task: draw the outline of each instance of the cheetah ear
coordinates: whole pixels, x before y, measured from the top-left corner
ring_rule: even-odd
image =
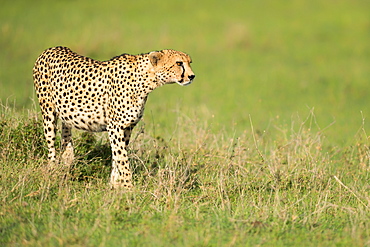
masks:
[[[149,58],[153,66],[156,66],[157,65],[159,60],[162,58],[163,54],[162,52],[158,51],[154,51],[149,53]]]

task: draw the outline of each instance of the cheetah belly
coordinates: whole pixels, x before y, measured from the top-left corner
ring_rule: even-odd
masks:
[[[89,103],[77,105],[78,106],[70,106],[58,107],[58,112],[59,116],[64,123],[71,127],[77,128],[78,129],[87,131],[96,132],[106,131],[107,122],[105,116],[105,109],[99,104],[92,105],[90,101]]]

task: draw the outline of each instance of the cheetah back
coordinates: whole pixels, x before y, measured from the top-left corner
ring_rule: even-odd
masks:
[[[38,98],[40,102],[40,106],[43,111],[54,112],[60,117],[65,124],[80,129],[90,131],[102,131],[106,130],[107,121],[106,117],[107,107],[107,95],[110,76],[108,72],[109,68],[107,63],[94,60],[87,57],[81,56],[64,47],[57,47],[46,50],[37,60],[34,68],[35,86]]]

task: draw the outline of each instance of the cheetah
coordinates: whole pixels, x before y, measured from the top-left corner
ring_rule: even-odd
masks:
[[[106,61],[99,61],[78,54],[66,47],[58,46],[45,50],[37,59],[33,68],[33,76],[35,89],[39,102],[43,118],[44,132],[48,149],[48,161],[50,166],[56,165],[55,139],[58,119],[62,120],[61,149],[62,156],[67,153],[71,153],[69,163],[73,160],[72,128],[92,132],[107,131],[112,153],[112,171],[110,177],[110,184],[112,188],[132,188],[132,173],[130,169],[127,150],[132,130],[142,117],[148,94],[162,85],[176,83],[182,86],[189,85],[194,80],[195,76],[190,66],[191,60],[190,56],[182,52],[169,49],[136,55],[123,54]]]

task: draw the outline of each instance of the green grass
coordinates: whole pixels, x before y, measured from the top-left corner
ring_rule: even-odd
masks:
[[[370,20],[368,16],[369,1],[348,1],[226,1],[63,1],[38,1],[4,1],[0,10],[0,148],[0,243],[11,246],[23,245],[40,246],[115,246],[119,245],[180,246],[365,246],[370,244],[369,151],[369,111],[368,104],[370,69]],[[185,51],[192,56],[196,79],[190,87],[166,86],[150,94],[143,120],[134,132],[134,140],[130,145],[130,156],[135,178],[135,188],[132,192],[110,191],[107,185],[110,170],[110,151],[105,134],[96,135],[75,133],[77,160],[70,170],[64,168],[52,175],[47,168],[46,153],[37,103],[33,89],[32,66],[38,56],[45,48],[63,44],[84,55],[103,60],[122,53],[134,54],[169,48]]]
[[[243,246],[247,245],[278,246],[300,245],[311,246],[361,246],[368,245],[370,240],[369,179],[369,148],[365,133],[360,130],[357,140],[353,145],[340,149],[335,147],[328,151],[323,150],[324,143],[320,134],[309,130],[304,127],[314,116],[309,116],[305,122],[300,123],[299,131],[290,133],[289,137],[282,136],[280,140],[273,140],[267,136],[254,133],[250,130],[238,137],[230,138],[224,133],[213,134],[206,126],[194,126],[192,119],[181,117],[177,120],[182,123],[169,140],[156,136],[141,123],[134,137],[135,141],[130,147],[130,159],[134,171],[135,189],[131,191],[110,190],[107,183],[110,172],[110,155],[108,143],[105,135],[96,136],[82,132],[75,132],[77,160],[71,168],[50,173],[47,166],[46,151],[41,137],[42,125],[32,112],[29,117],[16,117],[12,108],[2,111],[0,140],[1,184],[1,199],[0,223],[1,242],[8,245],[45,246],[136,246]]]

